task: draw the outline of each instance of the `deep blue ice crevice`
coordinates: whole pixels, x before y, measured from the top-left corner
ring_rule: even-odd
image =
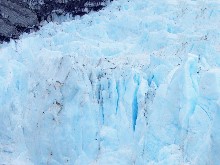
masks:
[[[152,75],[150,76],[149,77],[147,81],[148,81],[148,86],[151,86],[151,84],[154,78],[154,75]]]
[[[138,115],[138,101],[137,94],[139,89],[140,83],[140,79],[139,75],[135,75],[134,78],[134,82],[136,83],[136,87],[134,92],[132,106],[132,121],[133,131],[135,131],[135,128]]]

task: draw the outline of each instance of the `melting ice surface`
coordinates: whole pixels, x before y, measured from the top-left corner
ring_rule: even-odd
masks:
[[[155,0],[116,0],[103,10],[97,13],[92,13],[79,19],[66,21],[60,24],[54,23],[47,24],[38,32],[22,36],[20,40],[1,45],[0,50],[0,165],[11,165],[184,165],[220,165],[220,29],[220,4],[218,0],[195,1]]]

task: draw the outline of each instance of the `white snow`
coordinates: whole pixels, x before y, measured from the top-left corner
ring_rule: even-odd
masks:
[[[30,34],[24,34],[21,39],[0,45],[0,164],[13,165],[133,165],[220,165],[220,35],[219,31],[220,5],[218,0],[209,0],[200,1],[184,0],[180,1],[174,0],[116,0],[110,4],[102,11],[89,14],[81,18],[69,19],[62,23],[49,23],[42,27],[40,31]]]

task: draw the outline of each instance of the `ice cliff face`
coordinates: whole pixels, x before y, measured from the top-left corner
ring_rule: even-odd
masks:
[[[220,56],[219,21],[220,13],[219,9],[220,5],[218,1],[173,1],[169,0],[161,1],[134,0],[130,1],[118,0],[109,5],[105,10],[85,16],[81,19],[63,22],[62,24],[50,23],[46,25],[38,32],[28,35],[23,35],[19,41],[1,45],[0,54],[0,150],[0,164],[13,165],[104,165],[146,165],[186,165],[220,165]]]

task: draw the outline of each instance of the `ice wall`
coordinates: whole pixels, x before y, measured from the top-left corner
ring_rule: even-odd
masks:
[[[0,52],[0,159],[0,164],[25,165],[111,165],[146,165],[186,165],[218,165],[220,161],[220,96],[220,49],[219,28],[220,6],[219,1],[175,1],[119,0],[109,5],[105,10],[87,15],[81,19],[69,20],[61,24],[51,23],[46,25],[38,32],[29,35],[24,34],[20,40],[1,45]]]

